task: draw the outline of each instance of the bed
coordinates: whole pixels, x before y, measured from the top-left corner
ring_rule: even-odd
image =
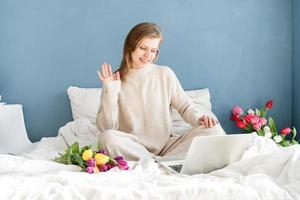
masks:
[[[81,168],[74,165],[65,165],[54,162],[53,158],[66,149],[68,145],[76,141],[82,146],[87,145],[97,146],[97,137],[99,133],[94,124],[94,110],[90,109],[92,104],[97,102],[91,102],[90,96],[99,96],[99,90],[95,89],[87,91],[81,88],[71,87],[68,91],[71,102],[73,116],[74,120],[61,127],[57,137],[42,138],[39,142],[32,144],[31,149],[19,155],[0,154],[0,177],[1,199],[190,199],[262,199],[279,200],[300,199],[300,145],[295,145],[288,147],[279,147],[272,140],[257,136],[249,148],[243,155],[241,159],[222,169],[216,170],[206,174],[199,174],[191,176],[179,174],[170,175],[156,164],[153,159],[142,159],[136,162],[129,161],[130,170],[124,171],[114,168],[107,172],[92,174],[81,172]],[[188,93],[194,99],[201,99],[197,103],[205,108],[208,113],[211,108],[208,90]],[[174,127],[178,133],[188,127],[174,113]],[[83,108],[82,102],[89,105],[90,110]],[[72,95],[78,97],[77,102]],[[80,91],[80,95],[73,93]],[[205,97],[207,101],[201,102]]]

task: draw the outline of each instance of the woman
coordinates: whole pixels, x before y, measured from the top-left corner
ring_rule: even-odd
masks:
[[[180,154],[186,153],[191,143],[193,137],[200,135],[221,134],[225,134],[223,130],[215,118],[198,114],[194,108],[192,100],[188,97],[182,88],[174,72],[168,67],[155,65],[154,61],[158,58],[159,48],[162,42],[162,36],[160,27],[153,23],[142,23],[135,26],[128,34],[125,41],[123,52],[123,56],[120,67],[114,74],[110,65],[105,63],[102,66],[102,70],[98,72],[99,78],[103,84],[100,107],[97,117],[97,127],[102,133],[100,137],[100,144],[113,156],[122,155],[129,160],[137,160],[142,157],[162,156]],[[193,128],[180,136],[172,136],[173,131],[172,126],[172,119],[170,113],[171,106],[177,110],[186,122],[191,124]]]

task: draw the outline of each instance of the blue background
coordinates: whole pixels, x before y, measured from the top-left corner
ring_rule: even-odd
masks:
[[[298,137],[300,133],[300,1],[298,0],[294,0],[293,3],[293,38],[292,42],[293,46],[293,54],[292,59],[293,57],[292,72],[292,89],[293,93],[292,106],[293,111],[292,112],[292,124],[298,128]]]
[[[29,0],[25,1],[11,0],[0,0],[0,93],[6,102],[23,104],[27,130],[31,140],[36,141],[43,137],[57,135],[58,128],[72,120],[70,105],[66,90],[71,85],[83,87],[100,87],[96,72],[102,62],[110,62],[116,70],[120,62],[124,40],[129,30],[138,23],[148,21],[158,23],[163,29],[164,39],[158,64],[171,66],[185,89],[210,88],[212,99],[213,109],[227,132],[234,133],[240,132],[229,119],[232,106],[239,105],[245,109],[263,106],[270,99],[274,99],[274,106],[270,113],[280,128],[294,124],[300,129],[300,121],[299,86],[299,44],[299,1],[281,0],[154,0],[150,2],[145,0],[114,0],[108,1],[92,0],[88,1],[74,0]]]

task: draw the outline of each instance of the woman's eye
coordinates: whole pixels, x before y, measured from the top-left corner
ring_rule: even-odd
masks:
[[[146,50],[146,48],[144,47],[140,47],[141,50]]]
[[[158,51],[156,50],[151,50],[152,53],[156,53]]]

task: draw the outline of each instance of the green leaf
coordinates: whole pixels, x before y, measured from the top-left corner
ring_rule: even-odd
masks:
[[[86,167],[84,166],[84,162],[82,158],[79,154],[73,154],[71,160],[72,160],[72,164],[78,165],[82,168]]]
[[[79,143],[78,142],[74,142],[69,149],[70,149],[71,154],[75,153],[79,153]]]
[[[260,130],[257,131],[257,134],[260,136],[264,136],[264,131],[260,129]]]
[[[268,119],[269,123],[269,126],[271,130],[272,133],[278,133],[277,129],[276,128],[275,123],[272,117],[269,117],[269,121]]]
[[[280,144],[285,147],[292,145],[291,144],[289,141],[283,140]]]
[[[266,108],[264,107],[260,109],[260,116],[264,118],[266,117]]]
[[[253,132],[252,128],[248,125],[244,128],[243,128],[246,132],[250,133]]]
[[[291,142],[294,146],[294,144],[298,144],[298,141],[297,141],[293,139],[292,140]]]
[[[297,131],[295,127],[293,127],[292,132],[293,133],[292,140],[295,140],[297,133]]]

